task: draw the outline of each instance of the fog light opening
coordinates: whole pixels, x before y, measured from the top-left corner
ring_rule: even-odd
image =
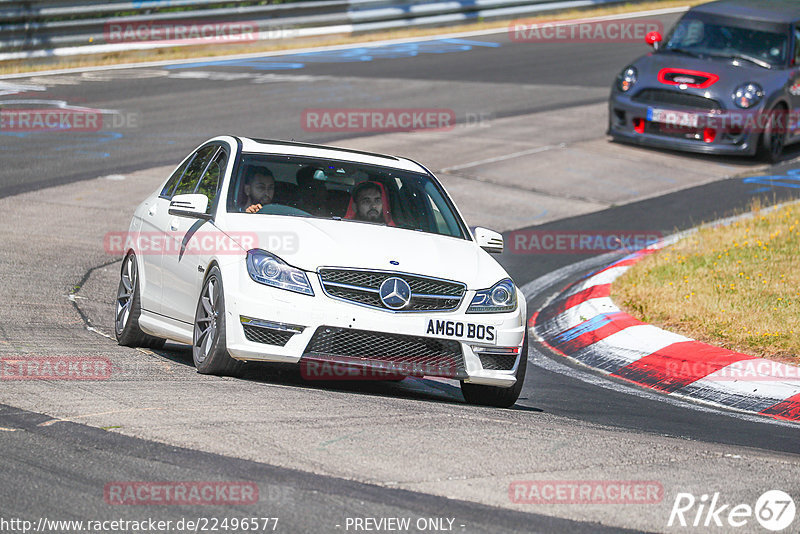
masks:
[[[704,128],[703,133],[703,141],[706,143],[713,143],[716,138],[716,130],[712,128]]]
[[[643,118],[634,118],[632,122],[633,122],[634,129],[637,133],[642,134],[644,133],[645,127],[645,122]]]

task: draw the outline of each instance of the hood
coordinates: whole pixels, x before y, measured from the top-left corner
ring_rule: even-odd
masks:
[[[509,275],[488,253],[471,241],[417,231],[353,221],[267,215],[227,214],[223,230],[233,238],[247,236],[258,241],[257,247],[242,242],[243,248],[261,248],[275,254],[291,265],[307,271],[314,271],[323,266],[395,271],[434,277],[466,283],[469,289],[486,289]]]
[[[683,90],[688,93],[713,98],[720,101],[727,109],[733,106],[730,96],[738,87],[747,82],[757,82],[768,94],[786,84],[787,72],[779,68],[767,69],[742,61],[740,65],[734,65],[730,59],[718,58],[697,58],[674,53],[650,53],[633,63],[638,72],[638,82],[634,89],[639,89],[647,87],[678,90],[676,85],[664,83],[659,79],[659,73],[663,71],[668,74],[678,71],[689,71],[709,75],[705,86],[697,87],[690,86]],[[706,76],[700,77],[698,73],[697,82],[703,82]],[[690,73],[689,78],[693,77]]]

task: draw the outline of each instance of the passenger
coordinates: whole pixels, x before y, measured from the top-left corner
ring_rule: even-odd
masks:
[[[272,173],[267,167],[255,167],[245,179],[244,190],[246,196],[245,209],[246,213],[257,213],[263,206],[271,203],[273,199],[275,191],[275,181]]]
[[[360,183],[353,188],[351,200],[344,218],[348,219],[385,224],[391,226],[396,226],[391,216],[388,199],[384,186],[380,182],[368,181]]]

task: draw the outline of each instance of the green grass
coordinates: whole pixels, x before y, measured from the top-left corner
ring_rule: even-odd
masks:
[[[730,225],[703,229],[638,263],[614,283],[611,297],[628,312],[641,320],[696,339],[752,355],[800,363],[800,226],[800,203],[796,203],[764,214],[755,205],[753,218],[742,219]]]

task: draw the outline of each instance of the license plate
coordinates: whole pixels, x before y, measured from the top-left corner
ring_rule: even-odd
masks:
[[[496,327],[492,325],[488,325],[457,321],[441,320],[429,319],[427,325],[426,334],[430,335],[447,337],[467,341],[474,341],[483,343],[496,344]]]
[[[692,128],[697,128],[699,123],[699,115],[697,114],[662,109],[648,108],[647,116],[647,120],[651,122],[655,122],[673,126]]]

